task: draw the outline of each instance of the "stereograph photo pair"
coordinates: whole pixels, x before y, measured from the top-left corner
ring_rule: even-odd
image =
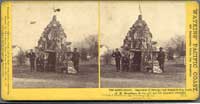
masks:
[[[3,1],[1,5],[1,55],[2,59],[1,64],[1,91],[2,99],[7,100],[102,100],[196,100],[199,96],[199,5],[197,1]]]

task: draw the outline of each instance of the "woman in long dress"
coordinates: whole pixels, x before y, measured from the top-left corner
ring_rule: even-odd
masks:
[[[72,54],[70,52],[70,55],[68,57],[68,68],[67,69],[69,74],[76,74],[77,72],[74,67],[72,59]]]
[[[153,73],[162,73],[164,72],[160,69],[158,61],[154,61],[153,66]]]

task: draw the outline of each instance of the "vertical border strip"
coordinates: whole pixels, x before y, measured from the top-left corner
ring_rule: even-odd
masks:
[[[100,57],[101,59],[100,54],[100,44],[101,46],[100,36],[101,32],[100,34],[100,0],[98,0],[98,78],[99,76],[98,80],[99,78],[98,82],[99,80],[98,84],[99,86],[97,87],[101,88],[101,72],[100,65],[101,65],[100,62],[101,61]]]
[[[186,48],[186,92],[188,95],[188,99],[197,99],[199,95],[199,59],[199,51],[198,53],[199,47],[199,5],[197,1],[186,1],[186,43],[187,41]]]
[[[1,7],[1,31],[2,29],[1,34],[1,53],[2,51],[1,56],[2,60],[1,65],[1,73],[2,77],[1,81],[1,93],[2,99],[6,100],[7,99],[9,98],[12,88],[12,51],[11,38],[12,30],[11,32],[12,27],[11,10],[11,2],[7,1],[3,1]]]

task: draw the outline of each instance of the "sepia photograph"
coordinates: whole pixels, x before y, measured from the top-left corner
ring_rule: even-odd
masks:
[[[185,2],[176,2],[160,1],[156,2],[148,1],[101,1],[100,12],[101,16],[100,19],[101,39],[100,43],[101,77],[101,87],[106,88],[184,88],[186,81],[185,75],[186,69],[185,65],[186,45],[185,37],[186,25],[185,6]]]
[[[163,100],[196,100],[199,96],[199,56],[198,52],[199,48],[199,3],[195,1],[145,1],[141,0],[135,1],[116,1],[110,0],[106,1],[102,0],[96,1],[50,1],[3,1],[1,5],[1,37],[1,78],[2,100],[9,101],[37,101],[35,100],[44,101],[50,100],[63,101],[112,101]]]
[[[98,11],[98,3],[90,1],[35,1],[31,2],[27,1],[21,1],[17,2],[12,2],[12,54],[13,76],[13,88],[94,88],[98,87]]]

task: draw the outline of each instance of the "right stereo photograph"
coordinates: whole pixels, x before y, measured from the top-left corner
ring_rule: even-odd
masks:
[[[185,10],[185,2],[170,2],[164,1],[158,2],[144,1],[146,2],[132,1],[102,1],[100,5],[100,33],[101,31],[100,40],[100,53],[101,87],[104,88],[184,88],[186,80],[185,79],[185,74],[186,70],[185,63],[186,48],[185,33],[186,29],[185,28],[186,21]]]

